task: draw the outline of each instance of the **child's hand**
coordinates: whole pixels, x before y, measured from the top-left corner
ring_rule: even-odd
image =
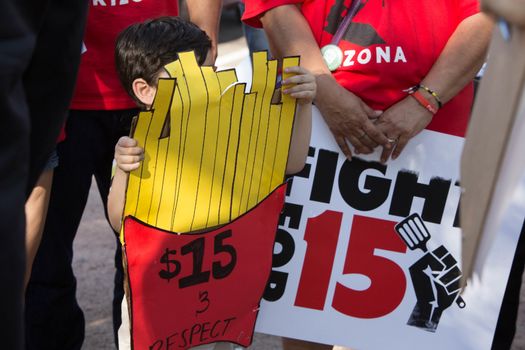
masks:
[[[141,147],[137,146],[137,141],[129,137],[121,137],[118,141],[115,147],[115,159],[119,168],[125,172],[129,172],[136,169],[140,166],[140,162],[144,159],[144,151]]]
[[[293,67],[289,67],[285,69],[285,73],[295,73],[295,75],[289,78],[282,81],[283,86],[287,85],[296,84],[295,86],[288,88],[283,89],[283,93],[291,96],[298,99],[298,103],[303,104],[308,104],[312,103],[316,95],[316,90],[317,86],[316,84],[315,77],[307,70],[298,66]]]

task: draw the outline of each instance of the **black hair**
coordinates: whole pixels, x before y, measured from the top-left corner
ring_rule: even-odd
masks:
[[[127,92],[141,107],[145,107],[133,93],[132,84],[135,79],[142,78],[150,85],[156,85],[159,72],[167,64],[178,59],[178,53],[193,50],[200,66],[204,62],[212,43],[206,33],[194,24],[179,17],[171,17],[167,16],[148,20],[140,23],[136,23],[128,27],[120,33],[116,40],[115,53],[116,68],[121,82]]]

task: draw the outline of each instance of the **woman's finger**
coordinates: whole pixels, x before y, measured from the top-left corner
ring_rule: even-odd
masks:
[[[389,158],[392,153],[393,149],[392,147],[383,147],[382,150],[381,157],[380,155],[380,160],[382,163],[386,163],[387,162]]]
[[[377,143],[370,138],[369,138],[367,134],[363,132],[363,134],[359,137],[358,138],[365,146],[371,149],[375,149],[378,145]]]
[[[399,139],[392,154],[392,159],[395,160],[401,153],[407,144],[410,138],[404,135],[399,138]]]
[[[346,137],[350,143],[351,143],[354,148],[356,153],[365,154],[369,154],[373,152],[373,148],[369,147],[365,144],[359,139],[353,135],[348,135],[350,136],[346,136]]]
[[[368,135],[368,137],[378,144],[387,147],[387,148],[391,146],[388,141],[388,139],[382,131],[371,121],[367,119],[363,124],[363,128],[364,132]]]
[[[352,153],[346,142],[345,137],[339,134],[337,136],[334,132],[334,137],[336,142],[339,146],[341,150],[348,160],[351,160],[352,158]]]

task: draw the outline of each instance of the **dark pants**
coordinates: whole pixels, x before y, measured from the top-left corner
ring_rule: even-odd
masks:
[[[510,273],[500,311],[492,346],[492,350],[503,350],[510,349],[516,332],[516,323],[518,315],[518,311],[520,300],[520,296],[522,281],[525,265],[525,223],[524,221],[518,242]]]
[[[87,9],[87,1],[51,0],[0,0],[0,110],[2,114],[0,118],[0,217],[2,221],[0,232],[0,279],[2,283],[0,290],[0,327],[2,335],[2,349],[23,350],[22,294],[25,265],[25,251],[24,246],[25,226],[24,203],[42,170],[45,162],[54,146],[70,100],[79,62],[81,42]]]
[[[80,349],[84,338],[84,319],[83,314],[76,300],[76,280],[72,269],[73,243],[87,200],[93,176],[94,175],[105,209],[110,186],[112,165],[115,144],[121,136],[128,135],[132,117],[137,114],[136,110],[124,111],[71,111],[66,126],[66,140],[58,145],[59,165],[55,170],[48,214],[41,244],[35,260],[32,275],[26,296],[26,333],[27,349],[65,350]],[[123,296],[122,281],[122,263],[117,250],[115,264],[119,270],[115,280],[114,320],[116,328],[120,323],[120,304]]]

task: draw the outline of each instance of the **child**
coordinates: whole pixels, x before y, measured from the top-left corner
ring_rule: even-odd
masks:
[[[132,25],[122,32],[117,39],[116,52],[116,64],[119,75],[124,87],[141,108],[146,110],[150,108],[154,100],[158,78],[169,77],[162,67],[178,58],[177,52],[194,50],[199,64],[206,64],[211,42],[204,32],[194,25],[177,17],[164,17]],[[287,73],[297,74],[282,82],[284,86],[292,84],[296,85],[282,92],[298,99],[298,103],[287,165],[286,174],[298,173],[304,166],[309,146],[311,127],[311,103],[315,97],[316,89],[315,77],[303,68],[299,67],[289,67]],[[130,171],[138,168],[143,157],[143,149],[139,147],[134,139],[127,137],[122,137],[118,142],[115,148],[115,158],[117,167],[108,199],[108,214],[110,222],[115,231],[120,232],[127,180]]]
[[[194,50],[199,65],[205,65],[209,59],[208,55],[211,43],[206,34],[193,24],[176,17],[163,17],[132,25],[122,32],[117,39],[115,59],[117,70],[124,87],[141,108],[146,110],[150,109],[154,99],[159,78],[168,77],[167,72],[162,68],[167,64],[178,59],[177,52]],[[296,84],[282,91],[299,100],[290,147],[286,173],[296,173],[304,167],[309,145],[311,125],[311,102],[315,96],[316,86],[314,77],[302,67],[290,67],[286,72],[296,74],[282,82],[284,86]],[[138,168],[144,157],[143,150],[134,139],[122,136],[115,148],[115,158],[117,166],[108,200],[108,217],[115,231],[120,231],[125,198],[126,186],[129,172]],[[122,337],[120,333],[129,334],[129,326],[123,323],[118,336],[121,350],[130,346],[122,342],[126,337]],[[127,320],[127,305],[123,301],[123,322]],[[212,344],[194,348],[204,349],[214,348]],[[224,348],[230,345],[218,344],[214,349]]]

